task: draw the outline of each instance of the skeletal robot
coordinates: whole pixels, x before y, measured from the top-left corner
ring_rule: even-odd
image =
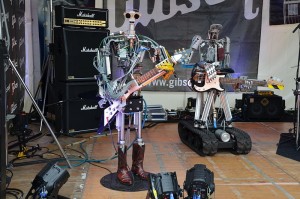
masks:
[[[122,31],[112,33],[102,40],[98,51],[94,61],[94,64],[99,73],[96,77],[100,96],[99,106],[105,108],[104,113],[104,126],[108,125],[115,117],[116,123],[116,127],[118,134],[118,163],[117,178],[123,184],[129,185],[133,184],[133,177],[132,173],[138,176],[143,180],[147,180],[149,174],[144,170],[143,165],[145,149],[145,145],[142,136],[142,125],[143,99],[139,92],[141,88],[147,85],[156,79],[160,77],[167,79],[174,73],[174,66],[181,57],[180,53],[170,57],[164,46],[160,45],[153,40],[145,36],[135,34],[135,26],[136,20],[141,17],[140,13],[133,11],[123,13],[125,17],[129,22],[129,30],[124,32]],[[125,124],[127,114],[130,118],[133,114],[133,125],[136,131],[136,138],[133,145],[131,173],[127,163],[126,153],[128,149],[126,141]],[[147,63],[151,63],[154,67],[146,73],[142,74],[142,63],[146,62],[145,55],[150,55]],[[128,126],[130,129],[131,120],[128,120]]]
[[[186,56],[182,59],[181,63],[186,64],[191,60],[194,53],[198,51],[200,61],[193,66],[190,81],[192,90],[197,92],[194,121],[180,121],[178,125],[179,135],[183,142],[195,151],[201,155],[213,155],[217,152],[218,148],[231,148],[240,154],[247,154],[251,149],[252,144],[250,136],[245,132],[231,126],[232,117],[225,89],[221,86],[220,81],[223,77],[228,76],[234,72],[229,66],[230,60],[230,39],[227,37],[219,39],[219,34],[222,28],[222,24],[212,24],[208,32],[208,39],[203,39],[198,35],[194,36],[188,52],[186,49]],[[217,97],[219,97],[222,110],[224,114],[222,118],[220,119],[216,106],[215,107]]]

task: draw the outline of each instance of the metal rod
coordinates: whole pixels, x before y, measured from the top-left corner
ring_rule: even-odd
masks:
[[[17,76],[24,87],[33,104],[36,109],[36,110],[40,116],[43,120],[51,134],[56,143],[65,159],[67,162],[69,167],[72,168],[72,167],[68,159],[68,158],[63,150],[63,149],[60,144],[53,131],[43,114],[38,105],[35,101],[30,91],[23,80],[13,63],[9,57],[9,62],[16,75]]]
[[[6,78],[5,63],[7,54],[5,46],[5,41],[1,40],[0,41],[0,92],[0,142],[0,181],[1,179],[0,188],[0,198],[5,198],[6,182],[6,177],[7,157],[7,137],[6,116]]]

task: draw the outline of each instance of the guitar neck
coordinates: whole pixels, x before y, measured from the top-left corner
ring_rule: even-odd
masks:
[[[148,80],[152,78],[159,73],[159,69],[155,68],[152,69],[136,79],[137,83],[140,84],[141,84]]]
[[[261,80],[253,80],[245,79],[247,80],[236,78],[237,79],[227,78],[220,78],[220,82],[224,84],[246,84],[256,86],[267,86],[267,81]]]

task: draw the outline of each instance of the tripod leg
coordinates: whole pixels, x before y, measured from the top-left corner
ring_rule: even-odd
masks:
[[[299,117],[300,112],[299,111],[300,105],[299,92],[297,95],[297,101],[296,99],[297,107],[297,116],[296,131],[296,149],[299,150],[299,119],[300,115]]]
[[[30,91],[23,80],[13,63],[9,57],[9,62],[16,75],[21,83],[24,87],[33,104],[40,116],[44,121],[44,122],[46,125],[52,136],[60,150],[65,159],[68,164],[71,169],[72,167],[67,156],[66,155],[61,146],[49,124],[44,116],[42,112],[38,106],[38,105],[35,101]]]
[[[45,113],[46,99],[47,99],[48,87],[50,77],[52,74],[51,75],[52,70],[51,59],[48,58],[46,63],[48,67],[47,70],[45,87],[44,96],[42,110],[43,115]],[[40,127],[39,132],[41,132],[43,123],[43,119],[41,119],[40,123]],[[51,56],[50,54],[49,56]]]

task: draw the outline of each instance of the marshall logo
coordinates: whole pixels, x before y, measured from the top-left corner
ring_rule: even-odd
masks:
[[[21,26],[22,25],[26,23],[24,23],[25,21],[25,17],[23,16],[18,18],[19,30]]]
[[[87,105],[82,105],[84,106],[80,109],[83,111],[90,110],[96,110],[98,106],[99,105],[93,105],[95,106],[91,105],[89,106]]]
[[[77,15],[77,17],[90,18],[95,18],[95,14],[93,13],[94,14],[86,13],[82,12],[84,11],[80,11]]]
[[[14,15],[12,15],[12,24],[13,30],[15,28],[16,18],[16,16]]]
[[[94,53],[98,51],[98,49],[96,48],[92,49],[94,48],[91,48],[83,47],[81,51],[82,52],[87,52],[88,53],[93,52]]]
[[[12,48],[11,46],[12,50],[17,44],[17,42],[14,36],[12,39]]]
[[[21,37],[19,40],[19,50],[21,47],[24,43],[24,37]]]

